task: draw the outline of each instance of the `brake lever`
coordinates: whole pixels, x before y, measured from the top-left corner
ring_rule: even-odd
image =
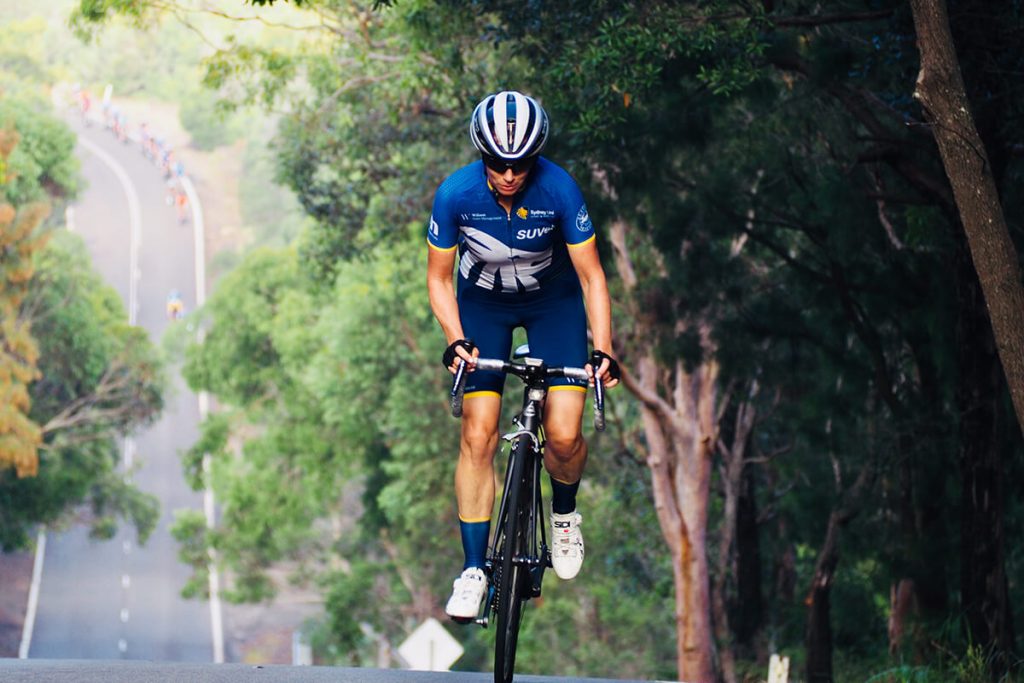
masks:
[[[451,410],[453,417],[461,417],[463,410],[464,389],[465,385],[467,362],[460,359],[453,381],[453,385],[450,394],[450,398]]]

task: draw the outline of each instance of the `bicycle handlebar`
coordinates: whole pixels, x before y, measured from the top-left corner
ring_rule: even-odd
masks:
[[[500,372],[514,375],[524,379],[533,371],[533,366],[498,359],[476,358],[474,365],[479,370]],[[457,418],[462,416],[464,392],[467,370],[465,360],[460,360],[454,377],[450,395],[452,415]],[[596,431],[605,431],[604,400],[604,388],[602,380],[594,376],[595,391],[594,400],[594,423]],[[587,382],[591,379],[585,368],[567,367],[545,367],[545,376],[549,378],[556,377],[565,377]]]

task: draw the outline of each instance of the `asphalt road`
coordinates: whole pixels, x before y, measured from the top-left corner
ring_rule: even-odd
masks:
[[[177,560],[177,544],[169,533],[176,509],[190,508],[202,510],[202,495],[190,490],[183,479],[179,453],[196,441],[199,416],[197,397],[186,389],[176,370],[172,369],[173,384],[162,420],[125,442],[123,456],[135,466],[129,475],[141,489],[158,497],[162,511],[157,527],[144,546],[139,546],[133,529],[124,526],[112,541],[91,541],[82,525],[48,535],[38,606],[29,657],[49,659],[139,659],[160,661],[209,662],[213,660],[210,611],[207,602],[181,599],[180,592],[190,572]],[[170,323],[166,317],[166,297],[171,289],[179,290],[188,310],[195,306],[192,226],[178,224],[174,208],[165,204],[166,186],[159,169],[141,155],[136,145],[123,145],[99,125],[85,127],[73,121],[80,138],[77,152],[88,187],[70,212],[70,227],[83,237],[97,270],[135,312],[137,325],[144,327],[156,342]],[[133,263],[136,277],[134,292],[132,284]]]
[[[5,682],[62,683],[73,681],[77,683],[149,683],[156,682],[221,683],[487,683],[494,681],[493,674],[454,672],[435,673],[394,670],[380,670],[326,667],[251,666],[238,664],[205,665],[140,662],[40,661],[0,659],[0,680]],[[583,679],[515,675],[515,683],[599,683],[610,679]]]

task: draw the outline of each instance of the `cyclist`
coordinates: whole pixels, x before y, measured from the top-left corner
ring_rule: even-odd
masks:
[[[168,319],[173,320],[177,320],[183,317],[184,313],[184,303],[178,290],[171,290],[168,295],[166,305]]]
[[[618,366],[611,354],[610,302],[604,273],[597,252],[594,231],[580,188],[566,171],[540,155],[548,137],[548,115],[535,100],[514,90],[486,96],[476,107],[470,120],[470,137],[482,158],[450,175],[436,191],[428,232],[428,293],[432,309],[449,342],[442,361],[452,373],[461,359],[469,363],[455,486],[465,563],[445,609],[449,616],[463,622],[476,617],[487,586],[484,566],[494,495],[493,465],[504,377],[499,373],[472,370],[474,357],[509,358],[513,328],[525,327],[532,354],[553,366],[587,367],[612,388],[618,381]],[[552,482],[552,564],[560,579],[574,578],[582,566],[584,547],[575,500],[587,455],[587,446],[580,433],[587,388],[577,380],[553,378],[545,408],[545,466]],[[595,350],[589,361],[587,355],[588,321]],[[452,287],[456,253],[460,256],[457,286]]]
[[[188,222],[188,200],[187,195],[183,188],[180,185],[175,188],[174,201],[176,209],[176,213],[179,224],[184,224]]]

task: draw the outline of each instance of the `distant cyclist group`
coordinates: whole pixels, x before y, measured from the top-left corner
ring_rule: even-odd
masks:
[[[124,144],[136,143],[144,157],[150,160],[159,168],[166,182],[165,204],[174,207],[179,225],[189,223],[189,199],[184,187],[185,165],[176,157],[173,148],[163,137],[152,130],[146,121],[131,129],[126,115],[112,100],[108,90],[101,99],[99,119],[104,128],[110,131],[116,139]],[[93,110],[93,97],[89,91],[76,84],[72,88],[72,100],[85,126],[92,126],[95,121]],[[169,320],[179,320],[185,316],[185,303],[177,289],[169,291],[166,300],[166,313]]]
[[[174,208],[179,225],[189,223],[189,201],[183,182],[185,171],[184,165],[176,156],[173,148],[163,136],[152,130],[147,122],[142,122],[133,128],[129,125],[127,117],[120,107],[105,93],[100,104],[100,120],[103,126],[124,144],[137,143],[142,154],[160,168],[167,185],[166,203]],[[73,87],[73,96],[83,123],[89,127],[93,122],[93,98],[90,92],[76,83]]]

